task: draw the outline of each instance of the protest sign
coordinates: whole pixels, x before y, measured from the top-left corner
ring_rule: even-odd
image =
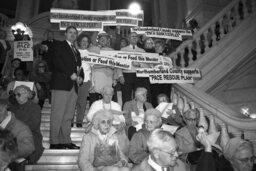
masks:
[[[118,58],[114,58],[110,57],[100,54],[93,53],[84,51],[84,52],[81,53],[82,64],[83,66],[83,63],[97,64],[107,66],[119,68],[124,69],[131,69],[131,61]]]
[[[14,41],[14,58],[18,58],[22,60],[20,61],[33,61],[33,51],[32,46],[33,48],[33,42],[31,41]]]
[[[52,8],[50,11],[50,22],[53,23],[59,23],[62,21],[68,21],[72,22],[77,21],[93,21],[108,22],[112,22],[110,23],[116,22],[116,15],[115,11],[111,10],[105,11],[95,11],[77,10],[58,9],[56,9]]]
[[[22,85],[27,86],[32,92],[34,89],[34,82],[24,81],[15,81],[13,90],[18,86]]]
[[[61,21],[59,26],[60,30],[65,30],[68,26],[72,26],[76,27],[79,31],[101,31],[103,30],[103,26],[102,22],[75,22],[65,21]]]
[[[161,61],[161,59],[158,53],[151,53],[135,52],[117,51],[101,51],[100,53],[105,56],[107,56],[115,58],[121,58],[125,60],[128,60],[136,62],[145,63],[159,64]]]
[[[154,27],[133,27],[135,28],[131,28],[131,32],[136,32],[138,34],[144,34],[148,37],[162,38],[167,39],[182,40],[182,36],[192,36],[192,34],[191,30],[175,29],[168,28]]]
[[[157,75],[149,75],[149,79],[151,84],[155,84],[159,83],[157,84],[173,83],[193,83],[194,81],[192,76],[182,76],[179,74],[159,74]]]
[[[171,68],[167,69],[168,68],[163,69],[153,68],[139,68],[141,69],[136,69],[136,76],[139,77],[149,77],[150,82],[153,84],[160,83],[158,84],[169,83],[192,83],[194,82],[194,78],[201,78],[201,73],[199,69],[195,68],[187,68],[175,69]]]

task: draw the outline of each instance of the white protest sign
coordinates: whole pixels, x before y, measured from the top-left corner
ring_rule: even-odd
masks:
[[[159,74],[157,75],[149,75],[149,79],[151,84],[157,84],[174,83],[194,83],[193,77],[191,76],[181,76],[181,74]]]
[[[135,52],[117,51],[101,51],[100,53],[105,56],[107,56],[115,58],[121,58],[125,60],[128,60],[136,62],[145,63],[159,64],[161,61],[161,59],[158,53],[145,53]]]
[[[160,84],[167,83],[192,83],[194,82],[194,78],[201,78],[201,73],[199,69],[197,68],[186,68],[176,69],[172,68],[166,69],[168,68],[163,69],[153,68],[139,68],[141,69],[136,69],[136,76],[139,77],[149,77],[151,83],[153,84],[160,83]]]
[[[24,81],[15,81],[13,90],[18,86],[22,85],[27,86],[32,92],[34,88],[34,82]]]
[[[14,41],[14,58],[18,58],[22,60],[20,61],[33,61],[33,51],[32,46],[33,48],[33,42],[31,41]]]
[[[108,22],[112,22],[110,23],[116,22],[116,14],[114,10],[104,11],[95,11],[77,10],[58,9],[56,9],[52,8],[50,11],[50,22],[53,23],[59,23],[62,21],[68,21],[72,22],[77,21],[93,21]]]
[[[101,31],[103,30],[103,26],[102,22],[85,22],[81,21],[77,22],[65,21],[61,21],[59,25],[60,30],[65,30],[68,26],[72,26],[76,27],[79,31]]]
[[[164,118],[168,118],[169,117],[168,110],[172,110],[173,103],[161,102],[156,108],[157,110],[161,112],[162,115],[160,115]]]
[[[92,53],[87,51],[85,51],[81,53],[82,66],[84,62],[85,63],[96,64],[107,66],[119,68],[124,69],[131,69],[131,61],[122,59],[109,57],[101,54]]]
[[[182,36],[192,36],[192,34],[191,30],[175,29],[168,28],[154,27],[133,27],[135,28],[131,28],[131,32],[136,32],[138,34],[144,34],[148,37],[162,38],[167,39],[182,40]]]

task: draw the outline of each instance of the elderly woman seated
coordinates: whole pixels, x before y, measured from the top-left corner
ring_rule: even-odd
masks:
[[[199,121],[199,111],[195,109],[188,109],[183,115],[186,125],[180,129],[175,133],[175,138],[178,145],[181,153],[184,154],[186,154],[195,151],[200,147],[200,143],[196,140],[196,136],[198,133],[197,125]]]
[[[93,126],[90,132],[84,135],[79,154],[78,164],[81,171],[93,171],[97,170],[98,171],[103,170],[101,171],[108,170],[124,170],[129,168],[124,167],[128,165],[127,158],[123,154],[119,147],[119,143],[118,139],[116,135],[116,129],[112,125],[114,119],[113,115],[110,110],[100,110],[94,114],[92,121],[93,122]]]
[[[254,150],[252,142],[238,138],[231,138],[224,147],[223,152],[226,159],[231,163],[232,167],[233,168],[228,170],[230,171],[251,171],[256,170],[256,166],[254,163],[255,161]]]
[[[28,159],[29,163],[35,163],[38,161],[42,154],[44,150],[42,143],[42,135],[40,130],[41,118],[41,109],[39,105],[31,100],[32,94],[32,92],[29,87],[28,87],[24,85],[19,85],[21,86],[17,86],[14,90],[14,93],[16,97],[18,104],[17,108],[12,111],[17,119],[18,119],[27,125],[30,129],[33,135],[33,138],[35,147],[35,151],[30,155]]]
[[[96,112],[103,109],[111,110],[111,114],[112,114],[114,118],[113,122],[113,126],[117,129],[117,135],[120,142],[120,147],[125,155],[128,155],[129,141],[125,133],[125,118],[121,110],[121,106],[117,103],[111,100],[113,96],[114,91],[112,87],[107,86],[102,89],[102,93],[103,99],[98,100],[94,102],[91,106],[87,115],[87,120],[91,122]],[[90,129],[90,126],[88,126],[86,127]]]
[[[142,162],[149,154],[149,153],[147,145],[147,141],[151,132],[157,128],[160,128],[162,122],[161,118],[161,114],[158,110],[154,109],[149,109],[145,112],[145,116],[144,121],[145,127],[144,127],[133,135],[133,136],[130,143],[129,153],[129,157],[132,162],[136,164],[138,164]]]
[[[153,108],[151,103],[147,102],[146,103],[147,97],[147,89],[146,89],[142,87],[138,87],[135,92],[135,99],[132,100],[125,103],[123,109],[123,110],[125,113],[125,119],[127,128],[128,136],[128,137],[130,141],[134,133],[138,130],[142,128],[142,126],[144,119],[144,114],[147,109]]]
[[[16,159],[18,151],[17,144],[15,138],[12,133],[8,130],[6,130],[0,129],[0,170],[3,171],[1,170],[5,171],[6,170],[9,163],[10,163]]]

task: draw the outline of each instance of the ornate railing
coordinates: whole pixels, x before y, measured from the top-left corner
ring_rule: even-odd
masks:
[[[181,67],[186,67],[198,59],[206,52],[215,45],[235,28],[243,20],[249,16],[255,14],[256,0],[234,0],[228,5],[203,27],[197,32],[193,36],[193,38],[184,42],[177,48],[175,52],[174,52],[169,55],[175,62],[176,66]]]
[[[204,111],[204,114],[209,117],[210,115],[214,116],[216,121],[219,125],[226,124],[228,127],[230,132],[235,136],[239,136],[254,132],[255,135],[256,131],[256,119],[250,119],[239,113],[231,109],[226,105],[220,101],[216,99],[210,95],[197,89],[191,85],[185,84],[174,84],[172,89],[171,98],[173,103],[177,105],[180,111],[183,112],[189,109],[190,108],[198,108]]]

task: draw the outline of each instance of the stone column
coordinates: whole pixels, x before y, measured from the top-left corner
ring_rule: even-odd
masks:
[[[31,18],[34,16],[35,8],[35,4],[37,4],[37,0],[36,1],[32,0],[19,0],[17,1],[16,14],[16,18],[17,22],[20,21],[25,23]]]
[[[91,0],[91,10],[96,10],[94,11],[101,10],[109,10],[110,8],[110,0]],[[121,4],[121,1],[120,2]]]

